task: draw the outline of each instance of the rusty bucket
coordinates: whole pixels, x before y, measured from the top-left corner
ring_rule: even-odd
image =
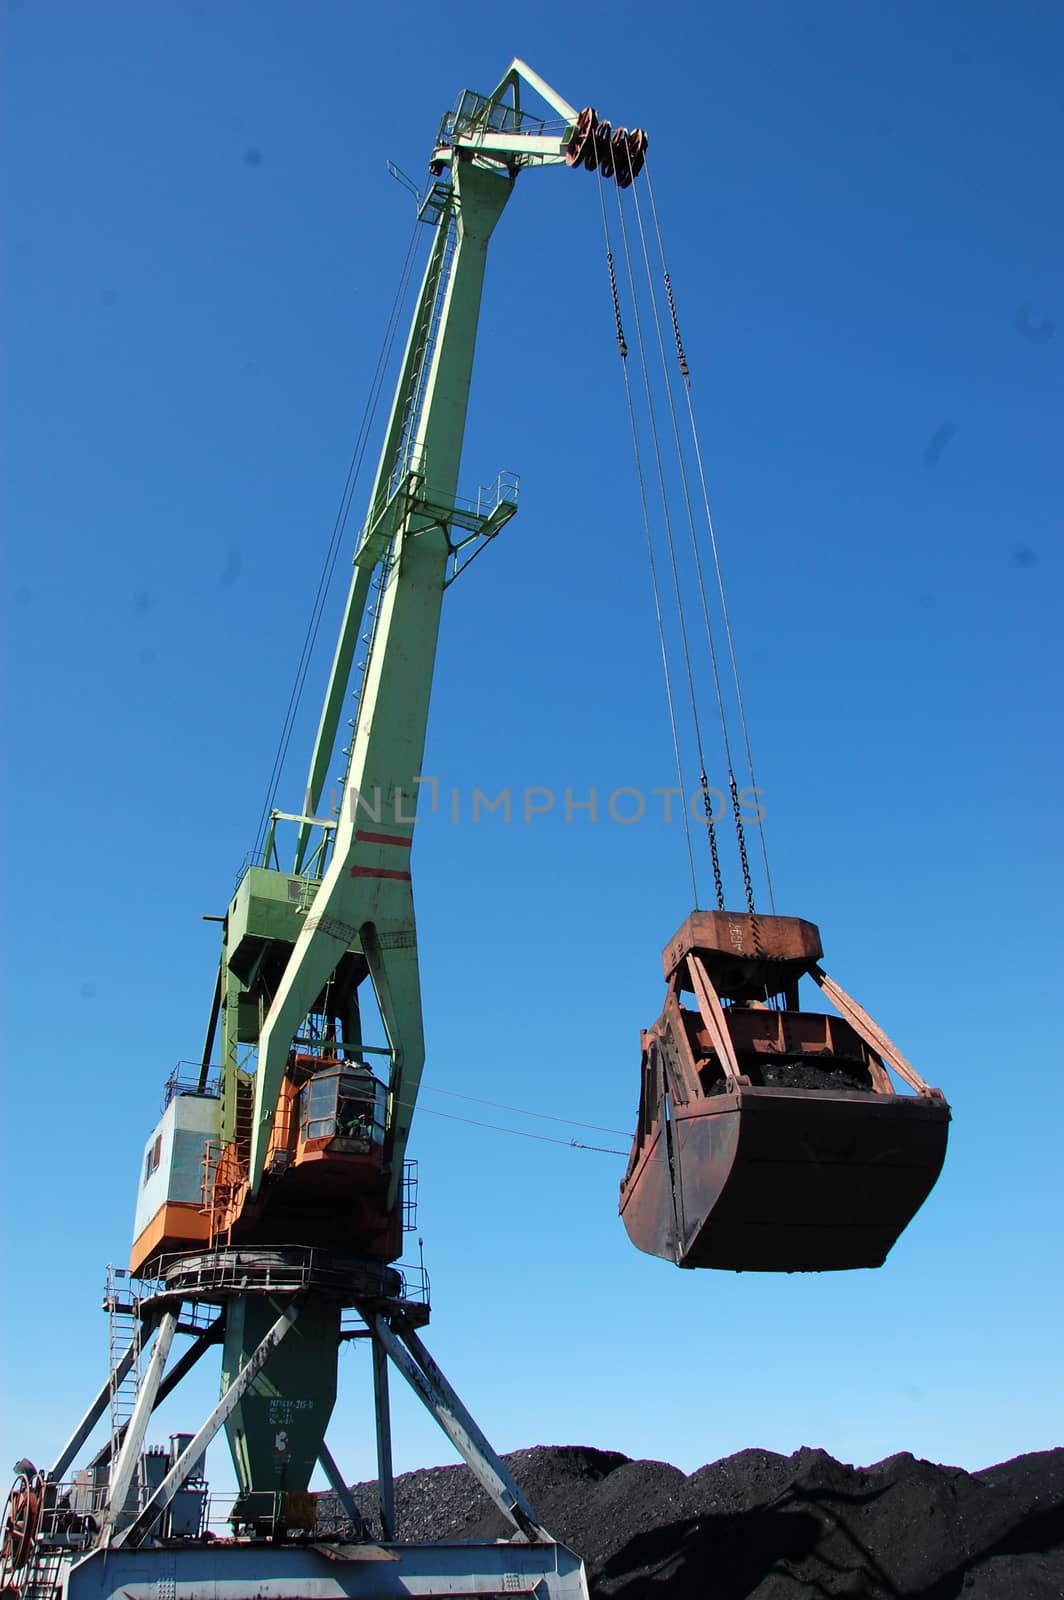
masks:
[[[663,1015],[643,1036],[643,1074],[639,1121],[620,1197],[620,1213],[636,1247],[684,1266],[744,1271],[820,1271],[879,1266],[930,1192],[944,1163],[950,1112],[941,1091],[928,1087],[869,1017],[816,965],[822,952],[816,927],[796,919],[695,912],[665,951],[669,990]],[[804,971],[829,993],[842,1016],[798,1009],[797,984]],[[904,1079],[912,1093],[895,1092],[888,1066]],[[697,1011],[680,1004],[684,992],[695,994]]]

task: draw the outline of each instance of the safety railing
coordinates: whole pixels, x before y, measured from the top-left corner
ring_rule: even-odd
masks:
[[[403,1163],[403,1172],[401,1198],[402,1208],[402,1226],[405,1233],[416,1231],[419,1182],[418,1161],[413,1158],[406,1158]]]
[[[194,1094],[217,1098],[221,1092],[221,1068],[182,1060],[177,1063],[165,1082],[161,1109],[166,1109],[174,1099],[182,1095]]]
[[[423,1263],[411,1263],[402,1262],[393,1264],[390,1270],[398,1274],[400,1282],[399,1292],[392,1297],[404,1310],[413,1314],[414,1321],[420,1325],[427,1321],[431,1305],[431,1283],[428,1271]],[[355,1306],[342,1308],[341,1314],[340,1337],[344,1340],[365,1337],[368,1333],[366,1322]]]
[[[107,1472],[95,1472],[90,1468],[77,1471],[68,1479],[45,1484],[37,1543],[40,1557],[74,1556],[96,1544],[105,1522],[110,1491]],[[207,1526],[208,1491],[201,1477],[189,1477],[170,1506],[161,1513],[163,1537],[199,1538]],[[128,1521],[145,1505],[171,1462],[172,1453],[157,1448],[143,1453],[121,1516]],[[22,1597],[26,1600],[27,1588],[22,1585]]]
[[[250,1530],[257,1538],[283,1530],[311,1533],[318,1524],[319,1495],[263,1490],[244,1495],[233,1491],[211,1492],[202,1481],[187,1485],[162,1514],[162,1537],[228,1543],[245,1541]],[[46,1487],[34,1561],[29,1565],[19,1589],[23,1600],[48,1600],[59,1591],[62,1570],[70,1561],[97,1544],[105,1521],[108,1493],[106,1483],[94,1484],[86,1471]],[[136,1480],[126,1511],[127,1517],[147,1501],[152,1484]],[[324,1497],[330,1504],[325,1535],[335,1537],[345,1529],[337,1526],[338,1510],[327,1493]],[[362,1536],[369,1527],[368,1518],[358,1532]],[[347,1524],[347,1517],[339,1511],[340,1523]]]
[[[339,1256],[334,1250],[290,1246],[276,1249],[222,1247],[203,1252],[176,1253],[160,1258],[153,1278],[136,1280],[135,1292],[139,1306],[153,1312],[160,1297],[171,1305],[180,1297],[179,1325],[183,1331],[202,1332],[213,1324],[218,1305],[235,1294],[264,1294],[293,1297],[312,1291],[351,1305],[358,1301],[404,1307],[408,1303],[424,1309],[429,1303],[430,1280],[423,1263],[382,1263],[367,1259]]]
[[[480,487],[474,500],[466,502],[478,517],[489,517],[503,502],[516,503],[518,497],[520,480],[518,473],[503,468],[491,484]]]
[[[454,108],[445,115],[441,123],[438,139],[438,144],[448,144],[463,136],[480,131],[490,131],[508,134],[540,135],[547,125],[543,119],[471,90],[466,90],[461,93]]]
[[[320,876],[310,873],[285,872],[281,865],[274,833],[274,825],[278,822],[294,825],[302,819],[295,814],[272,812],[270,838],[263,846],[246,851],[241,861],[234,880],[234,895],[251,867],[258,867],[284,874],[294,883],[308,886],[312,898],[320,882]],[[331,818],[316,818],[311,820],[314,826],[331,826]],[[300,887],[292,891],[293,897],[298,899],[304,890]]]

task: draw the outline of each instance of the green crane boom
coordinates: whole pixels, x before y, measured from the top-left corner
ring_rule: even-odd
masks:
[[[516,485],[500,480],[495,493],[474,507],[458,500],[457,486],[488,243],[522,166],[563,162],[577,112],[524,64],[515,60],[492,96],[465,93],[443,124],[431,165],[437,180],[421,211],[436,231],[413,319],[362,533],[310,764],[303,813],[272,813],[264,862],[245,873],[227,914],[219,991],[223,1049],[223,1140],[238,1136],[240,1093],[253,1102],[246,1169],[248,1201],[255,1201],[264,1180],[286,1067],[308,1016],[329,1016],[339,1023],[344,1054],[357,1055],[362,1044],[356,988],[369,976],[386,1032],[390,1057],[384,1159],[389,1178],[387,1209],[395,1206],[424,1056],[416,934],[409,863],[443,591],[451,575],[516,512]],[[368,613],[371,633],[341,805],[328,820],[316,816]],[[274,827],[282,819],[298,824],[292,874],[278,870]],[[554,133],[520,108],[522,81],[544,98],[562,125]],[[245,1074],[239,1058],[257,1044],[256,1071]]]

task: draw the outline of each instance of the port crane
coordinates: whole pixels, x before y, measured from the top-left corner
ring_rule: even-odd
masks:
[[[420,1339],[429,1315],[427,1287],[399,1265],[409,1193],[408,1139],[425,1055],[410,857],[443,591],[517,511],[517,481],[506,473],[473,501],[459,497],[459,470],[488,243],[523,168],[567,163],[629,188],[640,178],[648,144],[643,130],[611,127],[590,106],[579,112],[518,59],[489,96],[466,91],[444,119],[430,158],[431,186],[418,208],[433,237],[368,503],[299,811],[269,810],[261,848],[246,866],[223,919],[219,964],[199,1066],[169,1080],[162,1116],[143,1150],[129,1276],[109,1280],[110,1315],[129,1317],[129,1343],[114,1340],[109,1376],[48,1472],[24,1459],[4,1517],[3,1592],[20,1600],[145,1600],[159,1582],[185,1600],[239,1600],[254,1582],[279,1600],[318,1595],[544,1592],[560,1600],[587,1594],[580,1562],[553,1540]],[[818,930],[797,918],[724,910],[717,871],[718,911],[695,911],[666,949],[663,1017],[644,1034],[640,1113],[620,1206],[632,1242],[681,1266],[802,1271],[878,1263],[936,1180],[949,1111],[859,1006],[821,970]],[[395,1542],[388,1367],[398,1370],[429,1408],[514,1531],[508,1545],[405,1547]],[[354,1336],[370,1347],[378,1460],[377,1530],[371,1535],[326,1444],[341,1342]],[[151,1412],[212,1348],[221,1348],[222,1397],[194,1435],[175,1435],[168,1453],[144,1450]],[[203,1540],[204,1451],[224,1428],[239,1487],[225,1544]],[[319,814],[362,638],[367,641],[340,808]],[[321,1542],[308,1484],[320,1464],[351,1522],[346,1539]],[[843,1014],[831,1019],[800,1010],[796,991],[803,975],[817,982]],[[72,1481],[68,1471],[109,1407],[112,1436]],[[895,1094],[887,1067],[904,1076],[914,1095]],[[175,1335],[193,1340],[168,1370]],[[533,115],[523,102],[531,90],[549,115]],[[371,1019],[379,1017],[384,1042],[369,1043]]]
[[[110,1313],[131,1323],[129,1343],[113,1339],[109,1376],[47,1473],[23,1458],[5,1511],[0,1588],[24,1600],[147,1597],[159,1584],[189,1600],[208,1589],[219,1600],[267,1591],[277,1596],[543,1591],[562,1600],[587,1596],[581,1563],[552,1538],[419,1338],[429,1315],[427,1285],[401,1268],[405,1155],[425,1052],[409,856],[444,588],[516,513],[517,480],[507,473],[471,502],[458,496],[458,479],[487,246],[523,168],[566,163],[579,113],[527,65],[516,59],[490,95],[465,91],[442,123],[430,159],[431,184],[418,209],[433,238],[402,359],[316,734],[301,811],[271,810],[263,846],[244,871],[223,919],[220,960],[200,1067],[169,1080],[162,1117],[143,1150],[129,1273],[108,1280]],[[388,1388],[391,1363],[430,1409],[513,1529],[512,1544],[396,1546]],[[378,1458],[378,1543],[371,1540],[324,1440],[335,1397],[338,1350],[349,1336],[370,1345]],[[168,1453],[143,1448],[150,1415],[204,1353],[221,1347],[222,1397],[195,1435],[175,1435]],[[239,1489],[225,1546],[203,1540],[204,1449],[225,1428]],[[328,817],[317,814],[364,633],[368,636],[341,807]],[[348,1537],[326,1547],[314,1538],[315,1500],[306,1490],[319,1463],[349,1517]],[[619,130],[616,153],[629,183],[641,167],[645,138]],[[112,1435],[71,1481],[70,1468],[109,1407]],[[380,1016],[384,1043],[363,1038],[366,1012]],[[168,1371],[171,1345],[179,1332],[193,1341]],[[543,103],[538,116],[522,102],[531,94]]]

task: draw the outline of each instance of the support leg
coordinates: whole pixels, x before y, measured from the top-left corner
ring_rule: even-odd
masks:
[[[375,1335],[371,1338],[377,1443],[378,1483],[378,1504],[382,1536],[387,1541],[395,1538],[395,1505],[387,1358],[387,1349]]]
[[[323,1441],[319,1451],[319,1462],[333,1491],[336,1495],[345,1513],[356,1532],[356,1538],[362,1535],[364,1520],[356,1505],[348,1487],[329,1449]]]
[[[536,1518],[534,1511],[517,1484],[412,1328],[398,1320],[396,1331],[381,1317],[359,1308],[361,1314],[394,1363],[449,1437],[493,1502],[520,1535],[530,1543],[553,1542]]]
[[[293,1301],[281,1314],[236,1376],[192,1441],[151,1496],[134,1522],[113,1541],[115,1547],[127,1544],[135,1548],[170,1502],[187,1477],[192,1466],[202,1455],[240,1399],[246,1389],[262,1369],[273,1350],[281,1343],[299,1315],[299,1304]]]

